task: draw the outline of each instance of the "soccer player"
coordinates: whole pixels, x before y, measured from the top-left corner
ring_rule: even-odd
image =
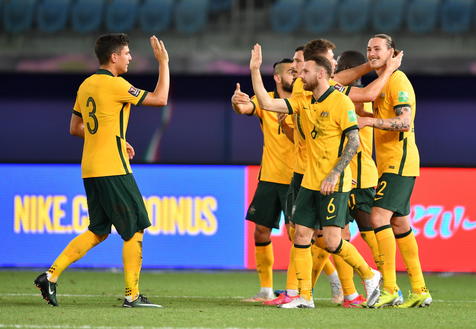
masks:
[[[269,96],[263,85],[260,72],[262,58],[260,45],[256,44],[253,49],[250,64],[253,87],[261,107],[265,110],[291,114],[295,112],[301,114],[308,155],[302,185],[297,197],[293,218],[296,228],[293,248],[296,272],[300,290],[300,297],[280,306],[284,308],[314,308],[311,287],[312,258],[311,253],[311,240],[317,225],[323,227],[323,234],[327,251],[338,254],[356,270],[364,281],[368,300],[374,300],[379,294],[380,273],[371,269],[355,248],[349,243],[341,238],[341,231],[345,224],[348,196],[351,186],[351,174],[348,165],[359,145],[357,121],[353,103],[348,97],[329,86],[329,80],[333,72],[332,64],[322,56],[305,56],[305,63],[301,76],[305,90],[313,92],[287,99],[274,99]],[[344,143],[347,138],[347,142],[344,148]]]
[[[292,175],[293,144],[286,136],[279,121],[277,113],[263,111],[255,97],[249,99],[248,95],[242,92],[238,83],[231,100],[233,108],[238,114],[253,115],[259,118],[263,134],[264,142],[259,181],[255,194],[247,212],[246,219],[255,223],[255,230],[254,234],[256,265],[260,283],[260,291],[254,297],[243,300],[250,302],[264,302],[274,299],[273,284],[273,270],[274,256],[271,238],[271,232],[273,228],[279,228],[280,217],[286,206],[286,195]],[[294,73],[291,59],[284,59],[274,65],[274,78],[276,89],[269,93],[270,97],[277,98],[283,98],[290,97],[292,90],[292,84],[294,80]],[[293,126],[289,116],[287,124]],[[289,225],[286,220],[286,228],[289,229]]]
[[[393,74],[380,95],[375,101],[373,107],[375,118],[367,117],[359,117],[359,127],[374,127],[376,158],[379,177],[378,185],[371,212],[371,222],[374,229],[382,259],[383,281],[383,289],[376,303],[368,302],[368,306],[373,307],[395,306],[399,300],[395,267],[396,247],[397,243],[408,272],[412,289],[406,301],[398,307],[405,308],[430,306],[432,298],[425,284],[418,253],[418,246],[409,222],[410,200],[416,177],[419,176],[419,155],[415,140],[414,121],[416,110],[415,94],[412,86],[406,75],[398,69]],[[395,55],[395,43],[390,36],[383,34],[377,34],[369,40],[367,50],[367,57],[372,68],[379,75],[385,70],[387,59]]]
[[[126,34],[107,34],[99,37],[96,42],[95,52],[99,62],[99,69],[79,86],[70,124],[70,133],[84,139],[84,144],[81,167],[84,185],[87,197],[90,222],[89,229],[72,240],[53,263],[47,272],[40,274],[33,283],[41,290],[43,298],[51,305],[58,306],[56,295],[56,283],[61,274],[68,266],[81,258],[92,248],[107,238],[113,225],[124,241],[123,248],[123,256],[125,287],[125,297],[122,307],[162,307],[152,303],[148,299],[139,293],[139,279],[142,263],[142,245],[144,230],[151,225],[141,194],[135,182],[129,162],[134,153],[133,149],[127,146],[126,133],[131,105],[163,106],[167,104],[170,80],[168,63],[169,59],[164,43],[152,35],[150,42],[154,55],[160,67],[160,73],[154,92],[149,92],[136,88],[120,76],[128,71],[128,65],[132,59],[128,44],[129,40]]]

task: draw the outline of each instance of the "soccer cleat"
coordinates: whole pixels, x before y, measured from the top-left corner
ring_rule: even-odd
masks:
[[[151,303],[145,296],[141,295],[139,295],[137,299],[131,302],[127,301],[125,298],[122,306],[128,308],[142,307],[145,308],[147,307],[152,308],[162,308],[162,306],[160,305]]]
[[[342,307],[347,308],[361,308],[366,301],[366,300],[362,295],[358,295],[357,297],[352,300],[344,300],[343,304],[342,302]]]
[[[298,298],[300,296],[288,296],[287,293],[281,293],[278,297],[272,300],[263,302],[264,305],[280,305],[285,304],[290,302],[294,299]]]
[[[410,292],[408,297],[407,300],[400,305],[397,306],[397,308],[405,308],[422,307],[426,307],[430,306],[432,302],[432,298],[429,292],[427,291],[419,294]]]
[[[47,301],[50,305],[54,306],[58,306],[58,303],[56,297],[56,283],[51,283],[53,282],[48,281],[46,273],[42,273],[34,280],[34,284],[40,289],[43,299]]]
[[[398,293],[398,291],[394,291],[393,293],[386,291],[388,290],[383,290],[378,298],[377,302],[372,306],[368,306],[375,308],[380,308],[394,306],[398,305],[401,303],[401,299]]]
[[[331,299],[332,303],[337,304],[342,304],[344,300],[344,297],[341,283],[339,282],[341,281],[334,281],[336,282],[331,281],[330,283],[331,287],[331,291],[332,297]]]
[[[281,293],[286,293],[286,290],[282,290],[282,289],[280,290],[274,290],[274,293],[275,297],[279,297],[279,295],[283,294]]]
[[[401,289],[397,287],[398,299],[395,304],[396,305],[401,305],[404,301],[403,294],[401,290],[399,290]]]
[[[371,279],[365,280],[364,281],[364,285],[367,299],[366,306],[371,307],[373,307],[377,300],[380,294],[380,290],[379,287],[381,276],[380,272],[376,271],[377,270],[371,269],[374,274],[374,275]]]
[[[295,298],[291,301],[289,303],[278,305],[279,308],[289,309],[300,308],[315,308],[314,302],[313,299],[309,300],[307,300],[303,298],[298,296],[299,297]]]
[[[263,302],[270,301],[274,299],[274,295],[273,292],[267,293],[269,292],[266,292],[260,291],[258,294],[250,298],[244,299],[241,301],[246,302]]]

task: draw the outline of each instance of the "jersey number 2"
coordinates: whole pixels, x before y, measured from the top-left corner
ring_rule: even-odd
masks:
[[[90,104],[92,105],[92,109],[88,114],[91,119],[92,117],[93,123],[93,127],[91,127],[90,122],[87,122],[87,127],[90,134],[94,134],[97,132],[98,128],[98,120],[95,114],[96,112],[96,104],[93,98],[91,97],[89,97],[86,104],[86,107],[89,108]]]

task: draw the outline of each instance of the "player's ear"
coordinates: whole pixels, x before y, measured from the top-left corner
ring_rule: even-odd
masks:
[[[276,74],[273,75],[273,77],[276,84],[277,82],[277,84],[281,83],[281,79],[282,80],[280,75]]]

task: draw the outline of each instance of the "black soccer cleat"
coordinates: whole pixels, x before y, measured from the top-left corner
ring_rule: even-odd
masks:
[[[154,304],[149,301],[145,296],[141,295],[139,295],[137,299],[131,302],[128,302],[125,298],[122,306],[128,308],[135,308],[140,307],[145,308],[143,307],[154,308],[162,308],[162,306],[158,304]]]
[[[51,283],[53,282],[48,281],[46,273],[42,273],[35,279],[34,284],[40,289],[43,299],[47,301],[50,305],[54,306],[58,306],[58,303],[56,297],[56,283]]]

